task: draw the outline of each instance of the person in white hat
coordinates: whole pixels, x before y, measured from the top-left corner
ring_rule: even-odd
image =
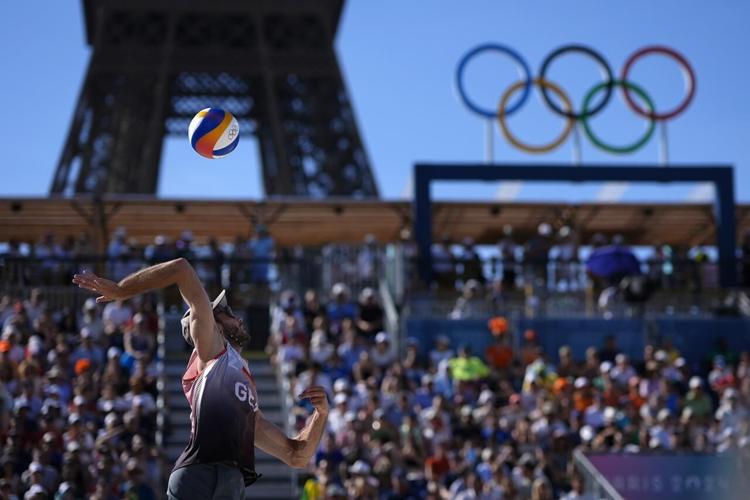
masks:
[[[396,359],[395,352],[393,352],[389,335],[385,332],[379,332],[375,337],[375,345],[371,350],[371,358],[376,365],[382,370],[384,370],[390,366]]]
[[[259,406],[255,384],[246,361],[239,353],[250,337],[241,319],[236,316],[228,304],[224,290],[211,302],[193,267],[187,260],[180,258],[150,266],[115,282],[88,272],[74,275],[73,284],[99,294],[97,302],[124,300],[149,291],[176,285],[189,308],[181,320],[183,338],[194,348],[182,381],[184,390],[191,407],[191,436],[186,449],[178,459],[169,478],[167,496],[173,499],[244,498],[245,487],[255,482],[260,475],[255,470],[255,446],[289,465],[301,469],[311,460],[322,437],[329,411],[327,395],[321,386],[311,386],[302,391],[297,397],[309,400],[314,410],[297,438],[290,438],[265,418]]]

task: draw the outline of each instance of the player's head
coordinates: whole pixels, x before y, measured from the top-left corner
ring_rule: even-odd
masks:
[[[250,340],[250,336],[245,327],[242,319],[238,318],[229,306],[226,299],[226,291],[224,290],[212,301],[212,306],[216,328],[233,347],[240,349]],[[190,345],[194,345],[190,332],[190,311],[188,308],[181,321],[182,329],[184,338]]]

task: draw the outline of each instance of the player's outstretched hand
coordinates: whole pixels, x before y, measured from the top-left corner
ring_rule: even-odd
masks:
[[[76,284],[81,288],[97,293],[101,295],[95,300],[100,303],[127,298],[117,283],[108,279],[102,278],[91,272],[85,271],[83,273],[75,274],[73,278],[72,282]]]
[[[327,416],[329,411],[329,407],[327,395],[324,388],[321,386],[311,386],[303,391],[298,397],[301,399],[308,399],[314,408],[322,415]]]

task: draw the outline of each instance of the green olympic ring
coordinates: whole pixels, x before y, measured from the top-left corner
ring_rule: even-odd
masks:
[[[616,154],[626,154],[634,152],[646,144],[652,136],[655,129],[654,109],[654,105],[652,101],[642,88],[633,83],[622,80],[613,80],[612,84],[634,92],[641,97],[648,107],[648,114],[649,125],[643,136],[635,142],[629,145],[623,146],[614,146],[606,144],[594,134],[589,123],[590,115],[588,110],[593,97],[600,91],[608,86],[608,82],[603,82],[596,85],[586,94],[583,104],[583,111],[581,119],[585,133],[588,138],[595,146],[604,151]]]

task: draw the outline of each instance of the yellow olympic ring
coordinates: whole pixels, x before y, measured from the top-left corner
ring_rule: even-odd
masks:
[[[576,120],[568,115],[564,130],[554,141],[544,145],[530,145],[523,143],[511,134],[506,122],[506,106],[511,96],[517,91],[526,85],[526,81],[522,80],[509,87],[503,95],[498,106],[497,116],[500,128],[505,138],[517,148],[527,152],[537,154],[550,152],[558,147],[565,141],[572,130]],[[559,97],[563,103],[566,111],[572,110],[572,105],[569,98],[559,86],[549,81],[538,78],[533,80],[534,84],[540,87],[544,87],[549,89]]]

